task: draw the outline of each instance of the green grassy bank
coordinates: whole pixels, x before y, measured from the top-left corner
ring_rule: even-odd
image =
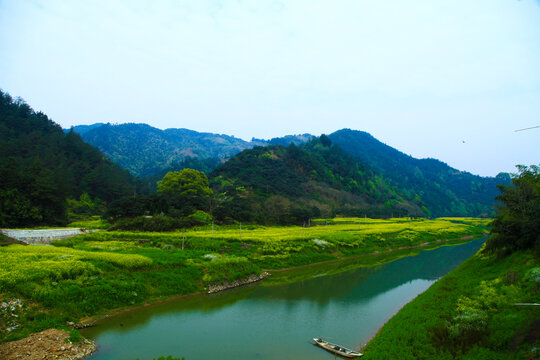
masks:
[[[540,347],[540,306],[516,306],[515,303],[540,303],[540,262],[528,251],[521,251],[501,259],[494,256],[485,256],[479,253],[445,276],[407,305],[389,321],[363,350],[367,359],[491,359],[540,359],[540,349],[532,351],[535,347]]]
[[[349,260],[344,268],[377,264],[408,255],[410,248],[433,247],[484,235],[486,222],[472,224],[466,221],[393,219],[387,220],[351,219],[328,225],[308,227],[278,227],[236,226],[193,229],[185,232],[155,233],[104,231],[87,234],[55,242],[53,246],[32,246],[12,245],[0,247],[0,301],[14,304],[1,309],[0,318],[0,341],[13,340],[47,328],[65,328],[68,322],[77,322],[84,318],[173,296],[194,293],[206,290],[210,284],[244,278],[253,273],[311,264],[361,255],[370,255],[360,261]]]

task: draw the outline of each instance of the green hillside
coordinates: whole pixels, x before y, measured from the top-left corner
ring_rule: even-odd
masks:
[[[187,166],[192,166],[198,170],[210,171],[225,160],[244,150],[269,143],[287,145],[291,143],[299,144],[308,140],[313,136],[308,134],[298,135],[291,135],[281,138],[276,138],[269,140],[253,139],[249,142],[235,137],[221,134],[203,133],[186,129],[172,129],[161,130],[145,124],[136,124],[132,123],[115,125],[98,123],[93,125],[86,125],[74,127],[74,131],[80,134],[84,140],[100,149],[107,157],[119,164],[136,176],[146,177],[161,174],[172,169],[178,170]]]
[[[215,193],[221,194],[222,201],[213,212],[218,219],[232,218],[237,220],[281,223],[296,222],[313,217],[331,217],[336,214],[356,216],[386,216],[397,215],[420,216],[425,214],[418,198],[407,197],[368,167],[358,162],[323,135],[302,145],[256,147],[250,150],[246,150],[229,160],[210,174],[211,182]]]
[[[231,157],[242,151],[257,146],[280,145],[287,146],[292,143],[299,147],[314,137],[310,134],[292,135],[266,140],[254,138],[249,142],[231,136],[197,132],[185,129],[174,129],[160,130],[145,124],[125,124],[119,125],[101,124],[74,127],[75,131],[80,133],[83,139],[100,149],[108,157],[128,170],[134,175],[148,178],[149,187],[154,189],[156,181],[169,171],[176,171],[186,168],[193,168],[208,173]],[[343,129],[330,134],[329,138],[337,145],[358,160],[367,165],[399,189],[405,198],[414,198],[417,194],[432,216],[486,216],[493,215],[494,198],[497,193],[496,184],[508,184],[510,177],[505,173],[493,178],[479,176],[455,169],[436,159],[416,159],[380,142],[369,134],[361,131]]]
[[[406,194],[418,194],[429,210],[432,216],[485,216],[493,214],[494,197],[498,194],[497,184],[509,184],[510,180],[509,174],[499,174],[496,178],[479,176],[455,169],[436,159],[416,159],[382,143],[366,132],[343,129],[329,135],[333,142],[341,147],[351,155],[367,164],[390,180]]]
[[[131,123],[117,125],[107,124],[96,127],[81,134],[84,140],[100,149],[107,157],[119,164],[136,176],[150,176],[160,172],[175,163],[180,163],[187,158],[210,158],[225,159],[245,149],[253,147],[248,142],[231,136],[197,132],[185,129],[173,129],[161,130],[145,124],[135,124]]]
[[[103,154],[82,140],[79,135],[73,132],[64,133],[60,126],[56,124],[43,113],[34,111],[21,99],[14,100],[9,94],[0,91],[0,180],[0,226],[5,227],[62,224],[67,222],[66,198],[78,199],[82,194],[88,194],[90,198],[108,201],[134,193],[135,181],[129,173],[113,162],[104,158]]]

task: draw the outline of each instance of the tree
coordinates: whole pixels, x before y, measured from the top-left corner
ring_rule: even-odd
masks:
[[[203,197],[206,198],[212,196],[212,191],[209,186],[208,177],[202,172],[191,169],[184,169],[179,172],[168,172],[158,184],[158,193],[163,194]]]
[[[320,143],[324,146],[326,147],[330,147],[332,145],[332,141],[331,140],[327,135],[323,134],[319,137],[319,139]]]
[[[497,214],[492,224],[491,236],[486,243],[485,251],[489,253],[494,253],[507,254],[517,250],[534,248],[540,253],[540,167],[533,165],[529,167],[521,165],[517,165],[519,174],[513,176],[512,182],[512,186],[498,185],[502,195],[497,196],[496,200],[500,201],[501,205],[497,209]]]

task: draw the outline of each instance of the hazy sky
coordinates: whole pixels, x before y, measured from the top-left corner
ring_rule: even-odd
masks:
[[[435,157],[456,168],[477,174],[494,176],[501,171],[515,171],[514,164],[540,164],[540,128],[517,132],[513,130],[540,125],[540,0],[443,0],[267,1],[146,1],[0,0],[0,88],[15,97],[22,96],[34,109],[43,111],[63,127],[100,122],[143,122],[162,129],[172,127],[227,134],[243,138],[268,138],[298,133],[329,133],[345,127],[369,132],[381,141],[415,157]]]

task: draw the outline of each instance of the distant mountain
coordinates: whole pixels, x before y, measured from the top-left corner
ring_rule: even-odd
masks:
[[[267,141],[268,146],[269,145],[278,145],[287,146],[291,144],[300,145],[309,141],[314,138],[314,135],[313,135],[306,133],[305,134],[295,135],[285,135],[287,136],[273,138]]]
[[[267,140],[254,138],[248,142],[231,136],[208,133],[202,133],[185,129],[173,129],[161,130],[145,124],[123,124],[119,125],[103,124],[94,124],[74,127],[74,131],[79,132],[84,140],[97,147],[108,157],[122,166],[134,175],[149,178],[149,188],[155,186],[156,179],[161,178],[167,171],[178,170],[189,167],[208,173],[228,159],[244,150],[258,146],[279,145],[287,146],[292,143],[298,146],[311,140],[313,136],[309,134],[293,135]],[[431,216],[470,216],[489,215],[493,213],[494,197],[499,193],[496,187],[498,183],[508,184],[510,180],[508,174],[501,174],[495,178],[479,176],[457,170],[436,159],[416,159],[382,143],[366,132],[344,129],[328,135],[332,142],[382,176],[402,193],[408,199],[418,196],[419,201],[425,204]]]
[[[298,219],[323,216],[328,217],[337,214],[352,216],[371,216],[375,217],[397,215],[422,216],[426,215],[421,202],[413,196],[407,197],[380,175],[342,150],[339,146],[333,145],[328,137],[323,135],[299,146],[292,144],[287,147],[279,145],[273,145],[245,150],[214,170],[209,176],[215,193],[222,194],[226,199],[213,213],[220,221],[229,218],[250,221],[278,223],[290,223]]]
[[[100,151],[82,140],[80,136],[73,132],[64,133],[61,127],[48,118],[45,114],[32,110],[30,106],[20,99],[14,100],[6,93],[0,92],[0,227],[9,226],[27,226],[64,224],[67,220],[66,198],[77,199],[84,193],[90,194],[91,199],[112,200],[134,193],[135,180],[127,171],[104,157]]]
[[[96,124],[88,125],[81,125],[73,126],[72,128],[68,129],[64,129],[64,132],[68,133],[69,132],[72,130],[80,135],[87,133],[89,131],[102,126],[106,124],[102,123],[94,123]]]
[[[171,129],[161,130],[145,124],[138,124],[130,123],[117,125],[106,124],[100,125],[77,126],[73,129],[80,134],[84,140],[97,147],[109,158],[122,166],[134,175],[143,177],[155,175],[172,166],[178,169],[178,165],[190,158],[203,159],[214,159],[212,163],[219,164],[221,160],[227,159],[245,149],[249,149],[257,146],[266,145],[269,141],[253,139],[249,142],[232,136],[198,132],[186,129]],[[277,138],[270,140],[285,144],[294,143],[298,144],[309,139],[310,135],[305,134],[296,136],[291,135],[281,140]]]
[[[482,177],[455,169],[436,159],[417,159],[401,152],[381,142],[366,132],[345,129],[329,134],[331,140],[357,159],[367,164],[390,180],[406,194],[412,195],[417,193],[430,211],[432,216],[475,216],[493,214],[494,197],[499,194],[496,184],[510,184],[510,178],[508,174],[500,174],[496,177]]]

